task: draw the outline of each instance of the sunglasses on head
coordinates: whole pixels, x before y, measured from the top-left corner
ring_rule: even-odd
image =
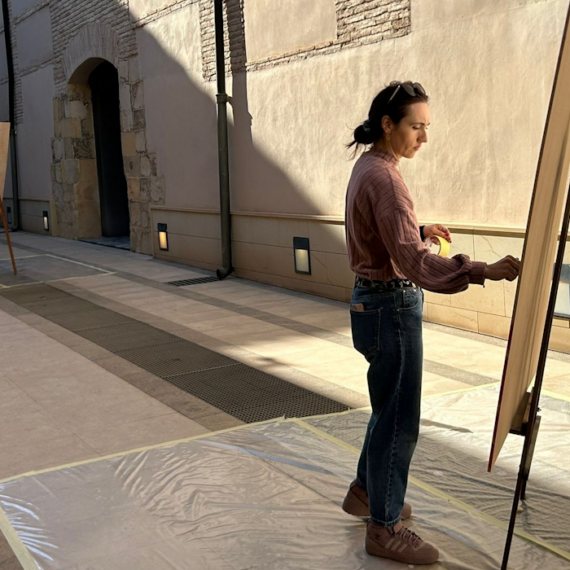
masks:
[[[408,82],[398,83],[396,88],[388,101],[388,105],[402,87],[409,96],[413,97],[419,94],[419,95],[426,96],[426,92],[422,85],[416,82],[414,84],[410,81],[406,81]]]

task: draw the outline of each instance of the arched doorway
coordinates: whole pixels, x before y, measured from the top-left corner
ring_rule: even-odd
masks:
[[[116,237],[129,236],[129,210],[127,186],[124,170],[121,137],[119,93],[119,77],[117,69],[109,62],[103,61],[89,75],[88,83],[91,90],[93,113],[93,119],[98,177],[101,218],[101,228],[103,237]]]

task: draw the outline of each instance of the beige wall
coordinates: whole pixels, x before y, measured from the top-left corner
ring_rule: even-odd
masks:
[[[429,143],[413,161],[403,161],[401,168],[415,200],[418,219],[456,225],[453,253],[465,253],[480,261],[497,261],[499,255],[520,255],[540,146],[568,2],[560,0],[412,0],[412,34],[319,57],[311,57],[233,77],[227,88],[232,97],[230,138],[234,265],[239,276],[347,301],[353,279],[347,263],[342,222],[346,185],[353,164],[343,144],[350,140],[351,130],[365,118],[373,95],[391,80],[412,78],[423,83],[431,96],[432,123]],[[158,156],[159,171],[166,176],[166,209],[153,209],[155,254],[210,269],[220,266],[217,165],[215,146],[215,86],[200,79],[199,30],[191,27],[184,44],[176,43],[180,16],[169,15],[140,30],[141,55],[150,138]],[[426,294],[426,319],[504,338],[508,334],[516,284],[490,283],[453,296]],[[256,32],[266,7],[262,0],[245,5],[248,62],[265,54],[286,52],[291,46],[270,43],[268,33]],[[292,236],[310,237],[313,275],[305,276],[294,273]],[[156,222],[168,222],[173,252],[157,252]],[[568,321],[559,321],[552,341],[570,349]],[[325,35],[325,24],[311,40],[316,42]],[[173,54],[158,66],[158,54]],[[291,30],[292,24],[284,17],[280,25]],[[164,93],[171,103],[165,111]],[[190,6],[186,18],[197,12]]]
[[[342,144],[350,140],[351,130],[365,118],[373,95],[392,79],[412,78],[424,83],[432,98],[432,123],[429,143],[414,161],[403,161],[402,170],[417,203],[418,214],[423,218],[524,227],[525,224],[567,3],[558,0],[524,4],[496,0],[494,10],[440,21],[441,4],[460,4],[461,0],[419,0],[412,3],[412,33],[408,36],[249,74],[247,81],[247,109],[251,117],[251,134],[244,128],[233,133],[233,146],[236,157],[234,176],[236,195],[234,203],[237,210],[342,215],[346,183],[352,165]]]
[[[24,122],[18,126],[17,144],[18,148],[18,158],[19,190],[21,198],[43,199],[49,201],[52,196],[52,184],[50,172],[50,166],[52,162],[52,152],[51,141],[54,135],[53,98],[54,94],[53,79],[53,67],[50,64],[24,76],[21,83],[24,115]]]
[[[344,226],[341,219],[309,219],[282,216],[248,215],[236,213],[232,217],[233,259],[236,276],[273,285],[348,302],[351,296],[354,277],[349,267],[344,238]],[[516,283],[487,281],[484,287],[473,285],[466,291],[455,295],[445,295],[425,291],[424,320],[500,338],[508,338],[516,291]],[[220,220],[217,212],[201,212],[194,210],[175,210],[164,207],[157,207],[152,209],[153,219],[155,257],[195,266],[214,271],[221,266]],[[453,240],[450,256],[462,253],[488,263],[493,263],[508,254],[521,256],[524,236],[502,230],[486,235],[481,228],[470,229],[451,226]],[[293,237],[308,237],[310,241],[312,275],[303,275],[295,272],[293,252]],[[570,352],[570,320],[555,318],[551,341],[551,349]],[[158,251],[157,223],[167,223],[168,229],[169,252]],[[570,263],[569,247],[564,262]]]
[[[202,85],[199,15],[199,5],[194,4],[172,13],[140,29],[137,33],[141,78],[144,82],[144,96],[148,150],[158,154],[158,174],[164,177],[166,189],[166,205],[173,207],[216,208],[220,205],[217,183],[217,154],[215,89],[213,84]]]
[[[272,0],[248,0],[244,5],[247,53],[249,61],[256,61],[334,40],[336,36],[337,26],[335,4],[334,0],[283,0],[276,2]]]

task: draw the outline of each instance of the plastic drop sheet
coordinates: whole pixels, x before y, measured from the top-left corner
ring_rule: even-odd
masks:
[[[401,564],[368,556],[364,549],[365,523],[342,512],[340,505],[356,468],[357,454],[347,446],[322,434],[326,431],[345,441],[363,434],[366,413],[351,413],[302,421],[278,421],[249,426],[236,430],[23,477],[0,484],[0,503],[7,524],[16,532],[28,561],[21,557],[25,569],[96,570],[402,570]],[[429,567],[435,570],[495,570],[500,566],[506,532],[416,485],[411,484],[407,497],[415,512],[409,525],[439,547],[442,561]],[[521,570],[551,569],[570,570],[570,562],[515,536],[510,568]],[[442,436],[438,453],[447,462],[446,446],[457,443]],[[434,429],[438,429],[451,419],[443,415]],[[456,432],[446,427],[449,437]]]

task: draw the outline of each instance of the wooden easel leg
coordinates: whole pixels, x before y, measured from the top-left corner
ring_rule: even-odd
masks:
[[[0,215],[2,219],[3,225],[5,232],[7,243],[9,249],[13,270],[14,275],[17,275],[17,269],[14,256],[11,242],[9,229],[7,223],[3,206],[2,200],[0,198]]]

